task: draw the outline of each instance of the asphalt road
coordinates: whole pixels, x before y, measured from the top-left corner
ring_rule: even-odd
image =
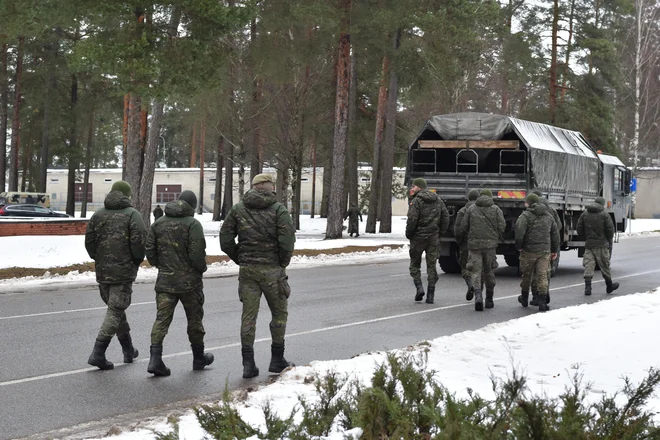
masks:
[[[115,370],[103,372],[88,368],[86,362],[105,311],[97,290],[64,290],[0,296],[0,439],[29,438],[56,438],[64,434],[94,428],[106,432],[114,417],[126,415],[122,420],[156,414],[189,400],[221,393],[225,387],[236,388],[266,381],[270,342],[268,328],[269,314],[264,300],[257,332],[256,359],[263,375],[253,380],[242,380],[239,333],[240,305],[237,294],[236,276],[205,281],[206,304],[205,309],[206,345],[216,357],[215,363],[202,372],[192,372],[183,310],[179,307],[165,342],[166,362],[173,372],[169,378],[153,378],[146,372],[150,330],[155,314],[153,285],[134,285],[133,304],[128,311],[134,342],[141,354],[135,364],[122,365],[120,345],[114,340],[108,351],[108,358],[115,363]],[[494,309],[478,313],[464,299],[465,285],[458,275],[440,275],[435,305],[413,303],[414,289],[407,272],[408,260],[382,264],[351,265],[289,270],[291,296],[286,357],[300,365],[315,360],[343,359],[367,351],[404,347],[421,340],[430,339],[536,313],[536,307],[521,308],[516,301],[519,281],[515,269],[507,268],[500,257],[501,268],[497,270],[496,304]],[[660,268],[657,257],[660,237],[623,240],[614,247],[613,274],[622,284],[616,295],[630,294],[660,286]],[[608,298],[600,274],[595,277],[594,296],[583,296],[581,262],[575,251],[562,254],[560,269],[552,282],[552,309]]]

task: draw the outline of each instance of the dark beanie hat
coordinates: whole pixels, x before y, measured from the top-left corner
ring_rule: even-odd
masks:
[[[126,197],[130,197],[132,192],[130,184],[124,181],[117,181],[112,185],[111,190],[114,191],[119,191],[125,195]]]
[[[427,187],[427,183],[425,179],[421,178],[415,178],[412,183],[413,185],[423,189],[426,189]]]
[[[478,190],[474,189],[473,189],[469,191],[468,195],[468,199],[469,201],[473,201],[477,200],[480,194]]]
[[[603,197],[599,197],[595,199],[595,202],[601,205],[601,206],[605,206],[605,199]]]
[[[185,190],[180,194],[179,199],[180,200],[185,202],[189,205],[194,209],[198,208],[197,207],[197,198],[195,194],[191,191],[189,190]]]

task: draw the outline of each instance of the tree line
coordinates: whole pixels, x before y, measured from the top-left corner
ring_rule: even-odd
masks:
[[[0,189],[45,191],[47,168],[69,169],[67,212],[74,213],[75,181],[88,182],[90,167],[121,167],[134,192],[134,203],[148,220],[155,167],[216,167],[214,219],[221,220],[233,204],[233,168],[238,168],[238,196],[249,188],[249,179],[267,166],[276,168],[279,201],[291,204],[295,224],[299,227],[301,178],[303,167],[324,167],[320,215],[328,218],[327,238],[341,237],[341,220],[348,204],[368,206],[367,232],[391,232],[392,166],[405,166],[408,144],[429,115],[471,111],[504,114],[581,131],[598,150],[618,155],[635,168],[660,157],[660,4],[659,0],[499,0],[175,0],[138,2],[85,0],[0,0],[0,140]],[[358,200],[358,164],[371,163],[372,173],[368,201]]]

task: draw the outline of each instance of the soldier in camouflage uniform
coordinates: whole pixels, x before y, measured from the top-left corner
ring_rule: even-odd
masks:
[[[201,370],[215,360],[211,353],[204,353],[204,340],[205,332],[202,320],[204,315],[203,273],[207,270],[206,264],[205,241],[202,224],[194,216],[194,211],[197,206],[197,198],[193,192],[186,190],[181,193],[178,201],[168,203],[165,208],[165,216],[156,221],[151,227],[146,246],[146,255],[150,264],[158,268],[158,277],[155,285],[157,309],[157,316],[152,328],[150,352],[151,356],[147,371],[156,376],[170,376],[170,371],[162,360],[163,341],[169,329],[177,303],[182,302],[188,322],[187,331],[193,354],[193,370]]]
[[[619,282],[612,282],[610,267],[610,260],[614,234],[614,225],[610,216],[604,209],[605,199],[601,197],[597,197],[594,204],[587,205],[587,211],[583,213],[578,220],[577,229],[579,236],[585,238],[585,251],[583,259],[585,286],[585,295],[591,295],[591,284],[595,269],[596,263],[600,267],[602,275],[606,283],[606,292],[610,294],[619,288]]]
[[[361,213],[358,207],[353,204],[348,210],[345,215],[344,220],[349,219],[348,233],[352,238],[354,233],[356,237],[359,237],[359,222],[363,221]]]
[[[425,294],[421,278],[421,255],[425,253],[427,267],[428,287],[426,303],[433,304],[434,300],[435,287],[438,279],[437,269],[436,267],[440,251],[440,236],[446,232],[449,224],[449,214],[443,200],[434,193],[428,190],[426,181],[420,177],[413,180],[410,192],[410,198],[406,230],[406,236],[410,241],[410,274],[413,279],[416,290],[415,301],[421,301]]]
[[[243,367],[243,378],[250,378],[259,375],[259,370],[255,365],[253,347],[260,301],[263,292],[272,314],[270,329],[272,340],[269,372],[280,373],[286,368],[293,365],[284,358],[286,325],[288,316],[288,300],[290,293],[286,271],[292,257],[295,243],[295,232],[291,218],[285,206],[277,202],[274,192],[274,183],[272,177],[266,174],[259,174],[252,180],[253,188],[246,193],[241,202],[231,208],[222,226],[220,233],[220,248],[240,267],[239,276],[239,298],[243,305],[241,332]],[[238,244],[234,241],[238,236]]]
[[[494,204],[491,190],[484,189],[474,205],[470,206],[466,211],[462,223],[464,229],[467,236],[469,254],[467,268],[471,275],[471,285],[474,291],[475,311],[483,311],[484,307],[481,284],[483,279],[486,286],[486,297],[485,308],[494,308],[494,298],[495,276],[493,271],[497,266],[497,259],[496,250],[506,226],[505,220],[501,209]]]
[[[557,227],[561,243],[562,230],[563,226],[558,213],[554,208],[550,206],[548,199],[544,197],[540,190],[535,190],[531,193],[538,196],[540,201],[548,210],[548,212],[552,217]],[[529,304],[536,306],[538,306],[538,294],[539,290],[536,281],[537,277],[533,274],[531,287],[532,291],[532,299]],[[546,300],[549,305],[550,301],[550,284],[552,268],[552,260],[548,267],[548,272],[547,276],[548,284],[548,288],[546,294]]]
[[[125,311],[131,304],[132,284],[136,278],[139,266],[144,258],[146,228],[140,213],[132,207],[130,202],[131,186],[122,180],[114,183],[104,202],[104,207],[96,211],[88,223],[85,239],[85,246],[89,255],[95,262],[96,279],[99,284],[101,298],[108,307],[105,318],[97,337],[93,352],[87,362],[103,370],[113,369],[114,365],[106,359],[105,353],[112,338],[116,334],[121,344],[125,363],[130,363],[138,356],[138,352],[133,346]]]
[[[557,257],[557,251],[559,247],[559,233],[555,222],[545,206],[536,194],[529,194],[526,199],[527,208],[516,221],[515,242],[516,248],[520,253],[520,268],[522,273],[521,294],[517,299],[523,307],[528,307],[529,290],[534,275],[538,289],[538,301],[539,311],[543,312],[549,310],[546,298],[548,287],[548,267],[551,260]]]
[[[454,235],[459,248],[459,261],[461,268],[461,274],[466,283],[468,289],[466,295],[466,301],[472,301],[474,294],[471,283],[471,277],[470,273],[467,269],[468,259],[468,243],[466,233],[463,224],[463,220],[467,209],[475,203],[480,194],[478,190],[474,189],[468,193],[468,201],[465,206],[460,209],[456,215],[454,227]]]

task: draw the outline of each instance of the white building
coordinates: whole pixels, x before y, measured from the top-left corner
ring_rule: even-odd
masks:
[[[159,168],[155,170],[152,197],[152,203],[154,207],[158,204],[163,205],[168,202],[177,199],[179,194],[184,190],[190,190],[199,196],[200,178],[200,168]],[[88,209],[94,211],[98,206],[103,206],[103,202],[113,183],[122,179],[122,169],[92,169],[90,173],[88,199]],[[66,205],[68,170],[50,169],[47,176],[47,191],[51,196],[51,208],[58,210],[64,210]],[[311,209],[313,168],[305,168],[302,174],[301,201],[302,214],[309,214]],[[216,168],[204,168],[204,206],[206,211],[212,211],[215,196]],[[316,207],[315,212],[319,214],[323,188],[323,168],[317,168],[316,177]],[[392,208],[394,216],[404,216],[407,212],[407,200],[392,197]],[[361,168],[359,172],[359,183],[362,188],[369,183],[371,168]],[[238,190],[238,168],[233,170],[233,199],[235,203],[239,201]],[[75,189],[76,205],[80,206],[84,193],[82,180],[76,183]],[[396,168],[394,171],[397,183],[403,185],[405,170]],[[246,184],[246,191],[251,187],[247,180],[251,176],[247,169],[245,174]],[[276,176],[276,169],[265,169],[264,172]],[[224,171],[222,190],[224,195]]]

